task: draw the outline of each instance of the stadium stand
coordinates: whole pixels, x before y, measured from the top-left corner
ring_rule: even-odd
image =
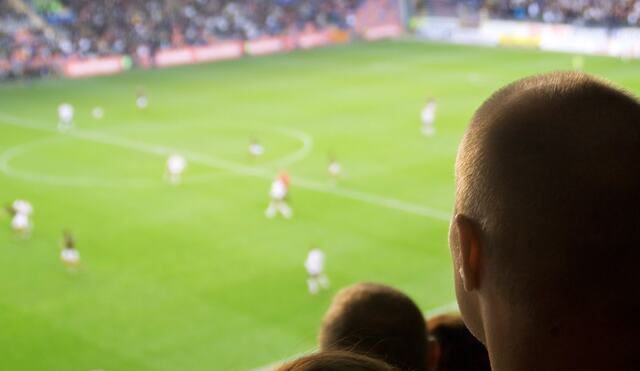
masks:
[[[640,26],[640,0],[632,0],[613,1],[605,0],[484,0],[418,0],[415,5],[418,12],[427,12],[431,14],[449,16],[466,13],[477,13],[499,19],[510,19],[536,21],[541,21],[547,23],[566,23],[578,25],[615,27],[620,26],[630,26],[635,27]]]
[[[76,0],[60,1],[56,0],[24,2],[19,0],[2,1],[2,13],[0,68],[3,77],[41,75],[49,71],[62,60],[119,55],[133,55],[135,61],[144,66],[151,65],[150,60],[159,50],[189,46],[201,46],[224,40],[254,40],[262,37],[297,33],[309,30],[322,30],[330,27],[345,30],[351,30],[355,11],[363,0],[333,0],[311,1],[282,0],[264,1],[257,0],[243,1],[160,0],[136,1],[120,0],[82,1]],[[23,13],[32,13],[30,18]]]
[[[401,16],[396,0],[369,0],[357,9],[355,27],[357,32],[364,34],[368,33],[372,25],[379,25],[377,24],[390,25],[388,27],[377,30],[378,34],[369,34],[370,38],[375,39],[380,37],[397,35],[400,31],[397,27],[401,22]]]
[[[253,39],[266,35],[277,35],[293,28],[300,30],[311,25],[318,28],[334,25],[346,28],[346,16],[349,10],[353,8],[355,2],[327,0],[319,2],[247,1],[153,1],[140,2],[117,0],[92,2],[78,1],[69,1],[67,8],[72,15],[67,22],[59,22],[60,30],[72,43],[72,51],[84,55],[132,52],[142,46],[153,49],[191,45],[203,45],[219,39]]]
[[[71,60],[116,56],[131,56],[135,66],[152,67],[160,51],[190,47],[202,47],[225,41],[243,41],[333,29],[356,34],[368,39],[399,36],[403,31],[403,17],[399,0],[249,0],[245,1],[231,0],[148,0],[144,1],[114,0],[85,1],[74,0],[5,0],[0,3],[0,78],[47,75],[55,71],[70,75],[76,74],[61,64]],[[426,12],[432,15],[462,15],[466,18],[485,17],[556,23],[567,23],[584,26],[635,27],[640,26],[640,0],[609,1],[597,0],[582,1],[522,0],[485,1],[477,0],[415,0],[412,7],[418,14]],[[113,59],[110,67],[101,66],[105,72],[115,72],[131,66],[128,61],[119,67]],[[333,39],[346,39],[344,35]],[[279,49],[291,49],[285,45]]]
[[[2,1],[0,5],[0,78],[12,76],[35,75],[44,75],[50,72],[50,67],[56,58],[54,42],[50,29],[31,12],[25,11],[25,7],[16,6],[15,2]]]

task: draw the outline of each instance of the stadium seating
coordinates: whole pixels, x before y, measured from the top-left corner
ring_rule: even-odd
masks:
[[[427,10],[431,13],[439,15],[449,15],[466,11],[477,12],[486,11],[491,17],[496,18],[543,21],[547,23],[568,23],[582,25],[595,25],[615,27],[620,26],[628,26],[635,27],[640,26],[640,1],[636,0],[618,1],[588,0],[571,0],[567,1],[555,0],[519,0],[497,1],[469,0],[460,1],[440,0],[419,0],[417,6],[419,10]]]
[[[74,0],[62,1],[57,0],[31,1],[14,0],[0,4],[0,79],[15,76],[41,76],[51,73],[60,61],[75,58],[130,54],[139,65],[149,66],[151,57],[161,49],[205,45],[222,40],[253,40],[261,37],[295,33],[307,29],[323,29],[330,27],[356,31],[370,39],[400,34],[397,25],[402,18],[396,0],[292,0],[248,1],[228,0],[208,1],[186,0],[149,0],[145,1],[113,0],[87,1]],[[640,25],[640,0],[616,1],[579,1],[539,0],[490,2],[484,1],[419,0],[416,4],[417,12],[427,11],[431,14],[451,15],[457,13],[487,14],[494,18],[501,18],[615,27]],[[368,28],[373,24],[386,24],[387,28],[368,34]]]
[[[330,26],[344,29],[349,28],[347,18],[359,4],[360,0],[284,1],[234,1],[226,0],[205,2],[188,0],[162,1],[149,0],[143,2],[123,0],[82,1],[74,0],[63,2],[52,0],[33,4],[16,1],[2,5],[3,22],[0,28],[0,72],[0,76],[42,75],[49,71],[55,61],[61,59],[129,54],[143,58],[161,49],[187,46],[206,45],[219,40],[250,40],[262,37],[301,31],[307,28],[322,29]],[[27,17],[24,13],[31,13],[33,17]]]

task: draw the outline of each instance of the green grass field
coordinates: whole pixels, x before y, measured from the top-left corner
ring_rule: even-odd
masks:
[[[426,312],[454,301],[449,253],[447,247],[447,222],[453,201],[453,164],[456,147],[472,111],[495,89],[515,79],[538,72],[571,68],[571,55],[519,50],[499,50],[398,41],[344,46],[207,65],[152,71],[135,71],[118,76],[72,81],[54,80],[0,85],[0,203],[23,197],[33,202],[35,227],[32,239],[20,240],[11,233],[8,216],[0,216],[0,370],[242,370],[258,368],[314,347],[320,320],[334,293],[341,287],[364,279],[385,282],[408,292]],[[584,70],[610,79],[640,94],[640,63],[587,56]],[[293,176],[291,198],[295,216],[291,221],[265,219],[270,181],[280,168],[287,168]],[[303,261],[311,244],[318,244],[326,253],[331,289],[315,297],[308,295]],[[59,260],[61,230],[67,226],[75,232],[82,258],[82,271],[69,274]],[[162,181],[166,156],[171,151],[183,152],[190,161],[183,184],[175,188]],[[420,134],[419,112],[427,96],[438,98],[437,135],[427,139]],[[76,107],[76,130],[64,135],[56,132],[56,106],[66,100]],[[327,156],[331,152],[341,161],[346,176],[334,187],[326,176]],[[247,147],[251,135],[261,139],[267,151],[256,163],[248,158]],[[149,110],[139,112],[134,105],[136,88],[144,86],[150,98]],[[97,121],[89,115],[94,105],[104,107],[106,117]]]

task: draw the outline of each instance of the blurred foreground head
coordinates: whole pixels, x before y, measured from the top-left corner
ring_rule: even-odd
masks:
[[[523,79],[500,89],[481,106],[474,116],[460,146],[456,163],[456,201],[450,236],[458,302],[467,327],[487,346],[494,370],[637,370],[640,363],[637,347],[640,334],[638,288],[640,281],[638,263],[640,256],[640,103],[632,95],[609,83],[582,73],[554,73]]]
[[[279,367],[276,371],[400,371],[382,361],[362,355],[343,351],[325,351],[300,358],[296,360],[287,363]]]
[[[439,315],[428,319],[428,328],[430,336],[435,340],[436,346],[429,349],[436,353],[437,365],[432,371],[491,371],[488,355],[485,346],[478,341],[469,331],[465,325],[460,315],[456,313]]]
[[[320,350],[346,350],[377,358],[403,370],[420,371],[426,370],[428,359],[427,331],[424,325],[424,317],[415,303],[403,293],[390,287],[373,283],[360,283],[342,290],[337,294],[323,320],[320,336]]]

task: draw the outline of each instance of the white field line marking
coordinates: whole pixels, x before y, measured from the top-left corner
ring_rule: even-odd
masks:
[[[351,190],[345,188],[333,187],[329,186],[324,183],[320,182],[303,179],[304,178],[293,177],[292,184],[308,189],[326,193],[342,197],[360,201],[366,203],[410,213],[446,222],[450,222],[451,218],[450,213],[395,199],[385,197],[374,194]]]
[[[288,361],[299,358],[303,356],[311,354],[318,350],[315,347],[305,352],[298,353],[280,360],[271,363],[267,365],[252,369],[251,371],[270,371],[274,369],[278,366]],[[424,312],[424,317],[428,319],[430,317],[442,314],[454,312],[458,312],[459,310],[457,302],[456,301],[440,306]]]
[[[287,136],[297,139],[302,143],[302,147],[298,150],[282,159],[276,161],[275,163],[278,167],[282,168],[286,168],[297,162],[301,161],[309,155],[313,147],[313,137],[310,135],[302,131],[284,128],[278,128],[277,131]]]
[[[233,173],[248,176],[253,176],[270,180],[274,177],[271,171],[267,169],[243,165],[211,156],[199,154],[194,152],[177,150],[169,147],[154,145],[146,143],[108,135],[98,132],[70,130],[67,135],[86,140],[140,151],[146,153],[164,156],[174,153],[181,153],[190,161],[215,168],[226,170]],[[328,194],[400,211],[446,222],[450,221],[450,213],[403,201],[373,194],[336,187],[332,187],[325,183],[293,176],[292,182],[293,186]],[[57,132],[56,129],[44,127],[22,119],[2,113],[0,113],[0,120],[5,124],[47,132]]]
[[[107,188],[124,188],[128,189],[137,188],[146,188],[166,186],[166,182],[160,177],[156,179],[148,178],[111,178],[89,177],[51,175],[20,170],[12,167],[10,163],[13,159],[30,151],[37,145],[45,143],[44,141],[32,142],[22,145],[15,146],[8,149],[0,155],[0,171],[11,177],[35,183],[39,183],[53,186]],[[215,173],[210,173],[191,175],[182,180],[181,184],[196,184],[209,183],[212,181],[237,175],[229,172],[223,173],[217,172]]]
[[[306,132],[294,129],[282,127],[270,128],[270,131],[274,131],[282,135],[296,140],[302,143],[301,147],[295,151],[281,158],[273,160],[262,165],[269,167],[274,166],[282,168],[286,168],[306,158],[310,153],[313,147],[314,142],[313,137]],[[185,127],[189,128],[193,127],[197,128],[206,127],[206,125],[190,124],[162,124],[160,127],[156,124],[136,124],[134,128],[138,130],[141,129],[148,130],[149,128],[154,129],[179,128],[184,129]],[[253,128],[249,126],[242,126],[246,128]]]
[[[90,177],[74,177],[40,174],[25,171],[17,170],[10,166],[10,161],[14,158],[26,153],[41,145],[60,139],[60,137],[51,136],[43,139],[12,147],[3,152],[0,158],[0,170],[6,174],[13,177],[33,182],[43,183],[48,185],[82,187],[142,187],[146,187],[158,183],[148,179],[123,179],[119,180],[107,179],[102,180]]]
[[[156,179],[148,178],[129,178],[125,179],[121,178],[109,178],[53,175],[25,171],[13,168],[10,163],[13,159],[31,151],[35,148],[66,137],[58,135],[47,137],[8,148],[0,156],[0,170],[9,176],[27,181],[56,186],[81,187],[122,188],[147,188],[157,186],[163,186],[167,184],[159,177]],[[191,175],[182,181],[182,184],[192,184],[205,183],[215,179],[219,179],[223,177],[235,176],[237,174],[228,172],[224,173],[217,172],[204,174]]]

